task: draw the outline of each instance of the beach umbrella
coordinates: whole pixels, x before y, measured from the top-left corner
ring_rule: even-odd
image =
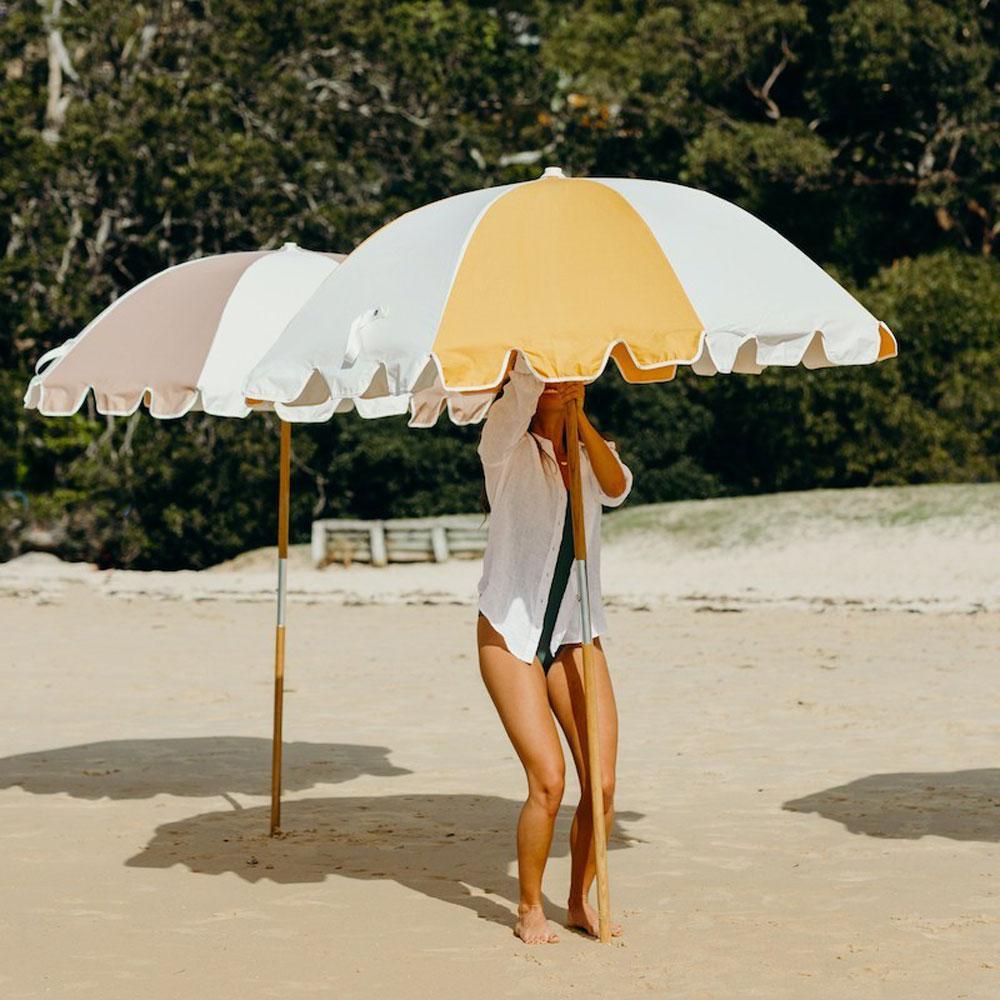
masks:
[[[334,270],[344,255],[309,251],[287,242],[281,249],[221,254],[198,258],[157,273],[119,297],[77,335],[41,357],[25,394],[24,405],[46,416],[68,416],[77,412],[91,392],[98,413],[127,417],[144,404],[153,418],[175,418],[196,410],[219,416],[243,418],[255,410],[276,409],[280,418],[284,407],[246,400],[242,386],[253,363],[273,344],[287,323]],[[280,419],[277,614],[275,656],[271,822],[272,835],[280,824],[281,765],[291,434],[291,424]]]
[[[320,287],[252,371],[245,387],[249,396],[287,404],[288,419],[296,420],[296,403],[306,404],[301,419],[319,419],[352,405],[364,416],[409,412],[411,425],[432,425],[444,407],[458,424],[482,420],[516,354],[540,380],[591,382],[613,361],[629,383],[669,381],[681,364],[702,375],[760,371],[768,365],[819,367],[871,363],[896,355],[896,342],[890,330],[797,248],[752,215],[709,193],[674,184],[632,179],[566,178],[558,168],[548,168],[538,180],[461,194],[407,213],[369,237]],[[566,413],[577,588],[584,639],[592,637],[581,504],[577,410],[572,404]],[[608,938],[608,887],[600,767],[596,741],[588,740],[601,938]],[[597,732],[592,642],[583,643],[587,731]]]

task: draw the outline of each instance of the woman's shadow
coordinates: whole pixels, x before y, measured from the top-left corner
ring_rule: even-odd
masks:
[[[228,797],[232,794],[267,796],[270,792],[271,740],[257,737],[218,736],[210,737],[110,740],[43,750],[0,759],[0,789],[17,786],[32,794],[66,794],[83,799],[144,799],[161,793],[183,797]],[[389,777],[412,773],[390,763],[388,747],[329,743],[287,742],[283,748],[282,786],[285,791],[305,790],[319,784],[340,783],[365,775]]]
[[[168,868],[179,864],[200,875],[235,874],[251,884],[265,879],[284,884],[319,883],[330,875],[363,880],[388,879],[428,896],[468,908],[482,918],[510,927],[518,896],[517,879],[507,872],[514,858],[515,832],[521,802],[495,796],[467,794],[413,794],[293,799],[283,805],[283,833],[272,839],[267,834],[267,807],[210,812],[162,825],[142,851],[125,863],[131,867]],[[573,809],[561,808],[552,856],[568,854],[568,832]],[[625,848],[637,842],[623,834],[617,820],[638,820],[642,813],[619,813],[609,839],[609,850]],[[560,911],[549,902],[548,907],[553,916]]]

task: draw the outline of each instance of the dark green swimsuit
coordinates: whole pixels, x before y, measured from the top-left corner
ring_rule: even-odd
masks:
[[[571,505],[567,494],[566,512],[562,537],[546,606],[542,630],[536,654],[546,675],[562,647],[554,654],[550,651],[552,635],[558,614],[568,583],[574,557],[572,514]]]

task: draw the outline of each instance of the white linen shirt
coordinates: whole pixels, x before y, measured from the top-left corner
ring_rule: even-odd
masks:
[[[509,651],[520,661],[534,661],[543,626],[545,611],[564,528],[568,496],[550,441],[528,430],[544,383],[522,369],[519,359],[501,395],[489,410],[478,449],[484,470],[487,496],[491,507],[483,574],[479,584],[479,609],[504,639]],[[612,507],[622,504],[632,487],[632,473],[621,463],[627,486],[619,497],[610,497],[602,491],[581,442],[581,476],[588,561],[592,639],[606,631],[600,584],[600,528],[602,505]],[[553,630],[551,649],[554,654],[562,644],[582,642],[576,573],[571,572]]]

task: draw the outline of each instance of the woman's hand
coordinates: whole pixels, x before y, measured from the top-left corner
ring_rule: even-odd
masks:
[[[564,405],[569,402],[576,401],[582,410],[584,395],[584,384],[580,382],[548,382],[543,392],[551,398],[555,397]]]
[[[602,490],[608,496],[614,498],[624,493],[628,485],[621,464],[605,440],[590,423],[583,410],[585,387],[583,382],[548,382],[542,392],[542,405],[551,411],[564,411],[567,404],[575,403],[579,413],[578,426],[579,437],[588,454],[591,466]]]

